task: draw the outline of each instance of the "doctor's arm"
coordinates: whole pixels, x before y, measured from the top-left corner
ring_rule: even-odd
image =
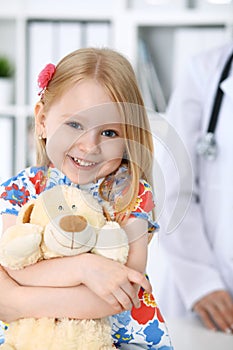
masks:
[[[222,330],[228,332],[233,322],[232,301],[227,291],[219,273],[210,243],[205,233],[205,229],[202,215],[204,208],[201,207],[198,198],[199,194],[198,179],[199,170],[196,155],[196,142],[200,132],[200,125],[202,125],[204,89],[206,82],[203,78],[206,74],[204,67],[196,62],[190,62],[188,69],[184,72],[183,79],[181,79],[172,97],[166,114],[168,120],[173,126],[181,138],[189,153],[194,175],[193,184],[193,190],[187,178],[191,175],[181,171],[181,178],[174,163],[166,154],[163,160],[164,174],[166,186],[166,195],[165,214],[162,220],[162,227],[166,227],[168,223],[167,219],[171,217],[175,205],[187,201],[187,197],[191,196],[190,204],[188,210],[184,214],[176,228],[169,235],[163,232],[161,239],[161,243],[165,249],[167,261],[171,270],[177,287],[185,305],[188,310],[195,310],[206,326],[211,329],[216,329],[216,325]]]

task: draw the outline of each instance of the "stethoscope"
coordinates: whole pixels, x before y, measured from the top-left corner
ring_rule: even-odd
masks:
[[[202,156],[207,160],[215,160],[217,156],[218,152],[218,146],[215,137],[215,133],[219,115],[220,108],[222,103],[224,93],[223,92],[220,86],[223,81],[227,78],[230,71],[232,61],[233,57],[233,52],[227,60],[225,64],[219,81],[218,86],[216,93],[208,127],[205,135],[200,138],[197,142],[196,150],[198,155]]]

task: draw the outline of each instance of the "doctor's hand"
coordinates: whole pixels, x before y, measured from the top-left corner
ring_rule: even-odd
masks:
[[[193,309],[199,316],[204,324],[208,329],[215,330],[220,330],[226,333],[233,333],[233,300],[228,292],[223,290],[219,290],[211,293],[201,299],[195,304]]]

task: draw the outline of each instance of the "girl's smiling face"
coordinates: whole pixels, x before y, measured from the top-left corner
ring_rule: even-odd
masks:
[[[117,169],[121,163],[125,147],[125,143],[123,135],[121,118],[117,110],[116,105],[100,84],[94,80],[89,79],[80,81],[71,88],[58,100],[52,105],[48,112],[39,117],[37,121],[37,126],[39,122],[41,133],[46,139],[46,148],[48,156],[51,162],[67,176],[72,182],[80,184],[90,183],[111,173]],[[36,114],[39,115],[39,107]]]

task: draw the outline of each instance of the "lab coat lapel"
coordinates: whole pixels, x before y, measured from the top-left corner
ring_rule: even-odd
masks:
[[[223,81],[220,86],[223,92],[227,95],[233,100],[233,75],[230,76]]]

